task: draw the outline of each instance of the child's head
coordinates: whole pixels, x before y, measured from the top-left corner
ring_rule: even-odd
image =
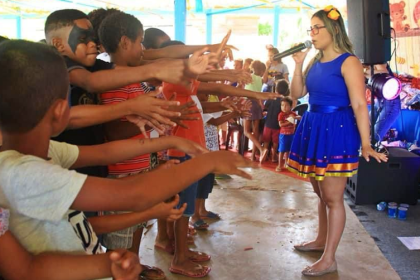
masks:
[[[101,44],[99,40],[99,28],[103,20],[108,16],[115,13],[121,13],[123,12],[119,10],[114,8],[106,9],[100,8],[92,11],[87,15],[90,22],[91,22],[95,35],[95,44],[96,42],[98,48],[101,48]]]
[[[269,48],[268,51],[268,58],[271,63],[274,62],[282,63],[281,58],[279,59],[274,59],[274,56],[279,53],[279,50],[278,49],[273,47],[274,48]]]
[[[234,70],[242,70],[243,68],[243,60],[241,59],[235,59],[234,62]]]
[[[149,28],[145,30],[144,35],[143,46],[144,44],[145,49],[157,49],[161,48],[162,43],[167,42],[165,41],[170,41],[171,39],[165,32],[159,29],[155,28]]]
[[[279,79],[281,80],[277,80],[275,86],[275,92],[285,97],[290,95],[289,87],[289,83],[284,79]]]
[[[45,25],[45,30],[44,28],[47,43],[54,46],[59,51],[61,55],[69,57],[72,60],[85,66],[91,66],[96,62],[97,51],[95,41],[95,34],[91,24],[87,17],[87,15],[80,11],[72,9],[68,9],[64,10],[59,10],[52,13],[48,16]]]
[[[282,99],[281,104],[281,111],[285,113],[287,113],[291,111],[292,104],[292,100],[290,98],[286,97],[287,98]]]
[[[251,58],[246,58],[244,61],[243,65],[243,69],[247,71],[251,70],[250,69],[251,64],[253,61],[253,59]]]
[[[56,50],[45,44],[19,40],[13,40],[0,44],[0,122],[0,128],[3,134],[10,133],[14,134],[19,133],[27,133],[40,124],[42,120],[48,118],[50,122],[49,128],[52,136],[58,134],[67,126],[69,115],[69,108],[67,98],[69,83],[68,75],[65,63],[63,59]]]
[[[143,47],[142,43],[143,39],[143,25],[137,18],[131,15],[122,12],[112,14],[105,18],[99,29],[99,33],[100,41],[105,49],[111,56],[116,55],[129,66],[139,66],[142,59],[143,53]]]
[[[266,69],[266,68],[265,64],[258,60],[254,60],[251,64],[250,67],[251,71],[256,75],[261,77],[263,76]]]

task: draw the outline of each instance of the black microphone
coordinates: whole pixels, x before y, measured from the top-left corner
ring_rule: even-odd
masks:
[[[280,59],[287,56],[291,55],[295,53],[311,47],[312,45],[311,41],[307,40],[305,42],[295,46],[290,49],[280,53],[274,55],[273,59],[276,60]]]

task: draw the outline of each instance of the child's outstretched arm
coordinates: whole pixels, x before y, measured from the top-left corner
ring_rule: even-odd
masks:
[[[224,81],[228,81],[232,83],[237,82],[243,84],[247,84],[252,82],[252,78],[250,74],[249,73],[245,71],[235,72],[225,72],[220,70],[216,70],[208,73],[206,73],[199,75],[198,80],[202,82]]]
[[[178,117],[181,113],[166,110],[161,107],[173,106],[177,106],[180,102],[172,101],[168,101],[155,98],[155,94],[145,94],[136,98],[115,104],[106,106],[98,105],[81,105],[72,107],[70,111],[70,120],[67,129],[76,129],[80,128],[108,122],[121,118],[128,115],[137,115],[149,120],[152,119],[162,124],[175,125],[169,118],[172,117]]]
[[[216,53],[220,49],[223,51],[228,51],[230,55],[229,56],[231,60],[233,59],[232,50],[239,50],[235,47],[227,44],[229,38],[232,31],[229,31],[220,44],[200,45],[176,45],[165,47],[166,48],[144,50],[143,54],[143,58],[147,60],[152,60],[162,58],[183,58],[188,56],[201,49],[206,48],[211,52]]]
[[[184,83],[188,83],[192,77],[191,73],[186,59],[173,59],[158,61],[146,65],[134,67],[122,67],[117,69],[97,71],[93,73],[85,69],[79,68],[73,70],[69,72],[70,84],[83,88],[89,92],[94,93],[101,93],[123,87],[133,83],[155,79],[175,84]],[[197,73],[193,71],[194,76],[205,72]]]
[[[84,183],[76,198],[71,205],[71,209],[75,209],[83,211],[113,210],[130,211],[142,211],[170,198],[194,182],[210,173],[220,173],[237,175],[246,178],[250,179],[251,176],[238,168],[253,167],[257,167],[254,163],[235,153],[224,151],[207,153],[167,169],[160,169],[143,174],[132,176],[127,180],[106,179],[93,177],[88,177]]]
[[[262,100],[271,99],[275,99],[279,97],[279,94],[275,93],[260,92],[256,92],[240,88],[234,87],[228,85],[213,83],[200,83],[198,90],[199,93],[211,94],[220,95],[236,96],[245,97]]]
[[[87,280],[111,277],[111,262],[109,254],[85,255],[73,255],[61,253],[43,253],[35,256],[31,254],[24,248],[20,244],[10,231],[3,229],[4,221],[0,221],[3,232],[0,232],[0,275],[9,280],[20,280],[24,279],[39,280]],[[139,270],[140,266],[138,261],[138,257],[134,254],[125,250],[120,250],[117,252],[125,257],[123,259],[137,258],[137,263],[130,263],[130,268]],[[113,277],[119,276],[113,270]],[[128,280],[133,280],[138,278],[125,278]]]
[[[135,212],[120,214],[99,216],[93,217],[88,218],[89,221],[93,229],[96,234],[102,234],[109,233],[125,229],[152,219],[164,219],[170,221],[175,221],[181,217],[186,208],[186,203],[181,208],[177,209],[175,208],[179,202],[179,195],[176,195],[175,199],[169,202],[161,202],[150,208],[140,212]]]
[[[99,145],[85,146],[79,146],[79,155],[75,163],[71,167],[72,169],[89,166],[102,166],[116,163],[142,155],[155,152],[161,151],[165,149],[176,149],[181,151],[194,157],[195,156],[203,153],[208,152],[205,148],[194,142],[180,137],[172,136],[149,139],[131,139],[114,141]]]

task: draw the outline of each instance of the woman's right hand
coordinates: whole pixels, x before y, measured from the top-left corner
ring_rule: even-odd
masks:
[[[307,55],[311,48],[308,48],[304,51],[297,52],[292,55],[292,57],[294,60],[296,64],[303,64],[304,61]],[[295,44],[293,47],[297,45],[299,44]]]

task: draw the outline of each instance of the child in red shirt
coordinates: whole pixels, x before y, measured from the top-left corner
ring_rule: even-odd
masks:
[[[285,163],[288,159],[294,134],[295,126],[295,119],[299,119],[302,118],[295,113],[296,112],[291,111],[292,101],[290,98],[284,98],[281,102],[281,111],[278,116],[279,126],[280,126],[279,141],[279,147],[278,151],[279,153],[278,166],[276,167],[276,171],[282,171]]]

